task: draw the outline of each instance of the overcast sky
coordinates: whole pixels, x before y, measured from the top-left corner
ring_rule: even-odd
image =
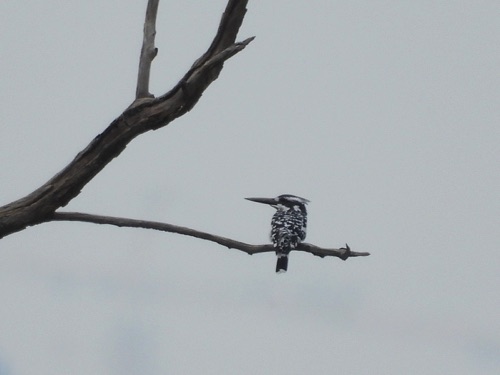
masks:
[[[138,137],[64,209],[179,224],[254,244],[267,242],[273,209],[242,199],[249,196],[275,196],[286,192],[310,199],[307,243],[338,248],[347,242],[353,250],[371,252],[371,257],[349,259],[319,258],[306,253],[292,253],[287,274],[275,275],[275,254],[249,255],[208,242],[178,235],[89,224],[60,222],[40,225],[0,240],[0,375],[55,374],[276,374],[500,374],[500,178],[499,174],[500,114],[500,61],[499,2],[494,0],[448,1],[251,1],[238,38],[257,37],[245,50],[227,62],[221,74],[192,111],[163,129]],[[1,0],[0,7],[0,178],[0,206],[23,196],[51,178],[133,101],[146,0],[38,1]],[[151,89],[158,96],[169,90],[210,44],[225,6],[225,0],[160,1],[156,43],[160,53],[153,63]]]

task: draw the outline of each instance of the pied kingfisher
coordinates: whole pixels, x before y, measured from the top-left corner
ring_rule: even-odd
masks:
[[[298,244],[305,239],[306,235],[307,217],[306,204],[309,203],[309,200],[296,196],[288,194],[284,194],[274,198],[245,198],[248,200],[255,202],[267,204],[271,205],[277,210],[272,219],[271,240],[276,250],[277,259],[276,270],[277,273],[282,273],[287,271],[288,261],[288,255],[290,251],[297,247]]]

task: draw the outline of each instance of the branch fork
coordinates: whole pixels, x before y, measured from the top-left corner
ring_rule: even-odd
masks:
[[[95,137],[86,148],[79,152],[71,162],[42,186],[26,196],[8,204],[0,207],[0,238],[25,229],[30,226],[50,221],[53,214],[60,208],[65,206],[78,195],[89,182],[115,158],[119,156],[129,143],[138,136],[146,132],[164,127],[177,118],[191,110],[208,87],[218,76],[223,67],[223,62],[242,50],[253,38],[238,43],[234,42],[245,15],[247,0],[229,0],[220,22],[217,33],[208,49],[193,65],[178,84],[165,94],[156,98],[149,92],[149,84],[151,64],[157,52],[154,42],[156,31],[156,18],[159,0],[149,0],[147,7],[135,99],[133,103],[100,134]],[[186,96],[186,88],[190,94]]]

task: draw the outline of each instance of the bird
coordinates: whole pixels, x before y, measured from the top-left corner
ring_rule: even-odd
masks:
[[[287,271],[288,265],[288,256],[291,250],[295,249],[306,237],[307,219],[307,213],[306,206],[310,201],[304,198],[289,194],[285,194],[272,198],[244,198],[251,201],[270,205],[276,209],[271,222],[271,232],[270,237],[274,247],[276,248],[277,261],[276,268],[276,273],[283,273]]]

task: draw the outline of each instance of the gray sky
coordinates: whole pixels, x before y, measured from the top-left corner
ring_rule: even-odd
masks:
[[[2,239],[0,246],[0,374],[292,374],[500,374],[500,211],[499,142],[499,1],[319,1],[311,2],[251,1],[239,40],[256,34],[255,42],[231,60],[192,112],[163,129],[139,137],[64,209],[162,221],[220,234],[251,243],[266,243],[273,209],[243,200],[248,196],[273,196],[288,192],[310,199],[308,242],[323,246],[341,247],[346,241],[356,251],[370,251],[372,256],[341,261],[292,252],[288,274],[276,276],[274,254],[251,256],[210,243],[177,235],[78,223],[47,223]],[[0,107],[1,205],[31,192],[62,168],[133,101],[146,1],[5,1],[0,2]],[[161,1],[156,42],[160,52],[153,66],[151,88],[156,95],[166,92],[207,48],[215,32],[226,1]]]

